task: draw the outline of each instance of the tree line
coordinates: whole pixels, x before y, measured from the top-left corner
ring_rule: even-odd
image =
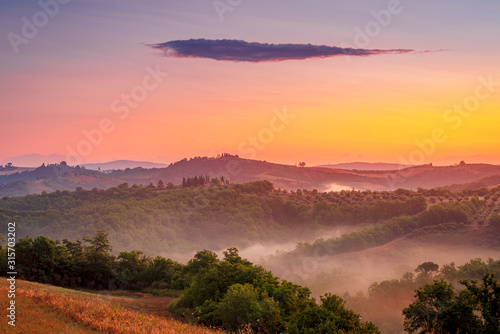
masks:
[[[358,251],[373,247],[382,245],[404,235],[408,234],[416,229],[421,228],[449,223],[462,224],[468,224],[473,216],[483,205],[476,195],[468,201],[444,203],[431,206],[428,210],[423,211],[415,215],[395,217],[372,226],[346,234],[337,238],[323,239],[319,239],[312,243],[299,243],[294,250],[288,253],[281,254],[281,257],[294,259],[297,255],[311,256],[318,253],[331,255],[335,254]]]

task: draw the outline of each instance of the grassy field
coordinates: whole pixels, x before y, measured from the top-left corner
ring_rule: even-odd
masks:
[[[16,324],[15,328],[7,324],[8,319],[4,314],[0,327],[0,332],[11,333],[34,333],[38,334],[53,333],[121,333],[125,334],[132,333],[158,333],[183,333],[204,334],[223,333],[211,329],[193,326],[186,324],[174,319],[166,312],[162,314],[158,307],[168,307],[167,298],[138,295],[126,295],[122,296],[106,295],[83,292],[19,280],[16,281]],[[5,314],[8,303],[8,287],[6,279],[1,279],[0,284],[0,305]]]

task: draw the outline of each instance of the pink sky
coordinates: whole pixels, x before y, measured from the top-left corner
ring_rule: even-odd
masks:
[[[390,25],[380,28],[380,34],[370,38],[369,49],[449,50],[441,52],[298,60],[264,63],[229,62],[206,59],[161,57],[145,44],[192,38],[235,39],[265,43],[306,43],[332,45],[355,44],[355,30],[374,20],[370,12],[386,9],[388,1],[375,1],[364,5],[319,3],[316,9],[298,1],[288,6],[270,5],[262,1],[243,3],[221,19],[209,2],[177,3],[170,5],[147,1],[141,6],[126,0],[118,8],[92,1],[87,4],[77,2],[59,6],[59,12],[15,53],[7,37],[1,41],[0,89],[2,93],[0,132],[5,139],[0,145],[0,160],[31,153],[67,155],[69,151],[77,152],[82,161],[91,162],[119,159],[148,160],[168,162],[187,157],[228,152],[263,160],[290,163],[305,161],[310,165],[354,160],[425,163],[447,164],[461,160],[500,163],[498,127],[500,120],[500,68],[498,64],[498,45],[492,43],[500,27],[493,13],[498,13],[499,3],[491,1],[481,7],[466,1],[434,3],[401,2],[402,12],[392,16]],[[22,34],[23,17],[31,18],[41,7],[23,6],[3,5],[0,27],[6,36],[11,32]],[[131,99],[136,105],[124,118],[122,96],[145,91],[144,99]],[[293,116],[276,126],[276,110]],[[150,69],[169,73],[156,81]],[[92,142],[84,133],[89,131],[95,135]],[[102,122],[107,123],[106,131],[98,128]],[[455,12],[445,11],[447,3]]]

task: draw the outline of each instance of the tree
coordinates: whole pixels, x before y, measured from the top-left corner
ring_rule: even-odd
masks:
[[[279,314],[279,308],[277,303],[265,293],[259,293],[252,284],[237,284],[231,285],[227,293],[217,305],[217,317],[223,322],[226,329],[233,331],[239,330],[248,325],[255,330],[261,329],[265,332],[276,332],[276,326],[275,322]]]
[[[56,245],[54,241],[44,236],[39,236],[33,240],[32,249],[35,256],[35,260],[32,265],[32,271],[36,272],[37,280],[39,282],[45,283],[49,283],[53,272],[55,268],[55,260],[54,258]]]
[[[498,214],[494,214],[490,217],[489,222],[489,227],[495,231],[499,231],[500,233],[500,215]]]
[[[249,261],[242,259],[237,248],[233,247],[229,248],[225,251],[223,251],[224,258],[223,260],[233,264],[241,263],[245,265],[252,265]]]
[[[207,269],[214,264],[216,264],[219,262],[217,254],[212,251],[204,250],[198,252],[194,255],[193,259],[189,260],[189,261],[185,269],[188,272],[197,273],[203,269]]]
[[[96,234],[93,238],[83,237],[84,241],[90,244],[91,245],[87,246],[87,250],[91,251],[95,251],[101,253],[109,254],[112,250],[112,247],[108,238],[108,234],[103,230],[98,230]]]
[[[338,296],[329,293],[321,297],[322,304],[311,303],[305,310],[294,317],[290,324],[289,333],[294,334],[310,334],[323,333],[328,334],[345,333],[381,334],[374,324],[370,322],[362,323],[359,315],[349,309],[345,308],[345,301]]]
[[[304,162],[299,162],[298,166],[301,167],[305,167],[306,165],[306,163]]]
[[[439,265],[433,262],[425,262],[421,264],[415,269],[415,273],[416,272],[424,273],[428,275],[433,272],[437,272],[439,269]]]
[[[8,267],[8,248],[6,242],[7,241],[4,236],[0,233],[0,271],[3,273],[9,272]],[[0,168],[1,170],[1,166],[0,164]],[[5,242],[5,246],[4,248],[4,244]]]
[[[473,311],[476,309],[474,297],[468,289],[463,290],[457,294],[454,289],[453,285],[443,280],[440,280],[422,287],[416,291],[415,301],[403,310],[404,319],[404,329],[410,333],[434,333],[438,334],[453,333],[466,333],[471,334],[480,333],[484,333],[481,329],[482,325],[481,320]]]
[[[458,271],[454,262],[449,263],[451,264],[446,264],[442,266],[440,271],[443,276],[447,281],[454,282],[457,280],[458,275]]]
[[[120,253],[117,259],[117,271],[120,278],[124,285],[128,288],[134,288],[140,279],[140,275],[150,266],[152,262],[150,258],[143,255],[143,252],[134,250],[130,252],[120,252]]]
[[[465,280],[461,282],[472,295],[475,299],[476,305],[476,309],[481,312],[483,323],[483,333],[489,334],[500,333],[500,281],[496,280],[494,274],[488,274],[483,277],[483,283],[478,286],[476,280]]]
[[[94,238],[90,238],[84,237],[83,240],[90,245],[84,246],[86,258],[86,263],[83,272],[83,279],[88,287],[95,288],[109,288],[113,286],[115,277],[114,264],[115,257],[111,253],[112,248],[108,239],[107,233],[103,230],[99,230]]]
[[[20,276],[25,279],[30,280],[34,279],[32,276],[33,269],[31,264],[35,263],[36,257],[33,248],[33,239],[28,235],[18,241],[15,245],[16,263],[16,268]]]

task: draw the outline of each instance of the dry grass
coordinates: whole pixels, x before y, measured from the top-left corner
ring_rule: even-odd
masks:
[[[204,334],[223,333],[206,328],[197,327],[159,316],[141,313],[123,308],[123,297],[104,297],[93,294],[17,280],[16,299],[17,312],[15,333],[103,333],[138,334],[183,333]],[[7,285],[5,280],[0,282],[1,305],[7,305]],[[10,329],[4,327],[5,322],[0,327],[0,331]]]

